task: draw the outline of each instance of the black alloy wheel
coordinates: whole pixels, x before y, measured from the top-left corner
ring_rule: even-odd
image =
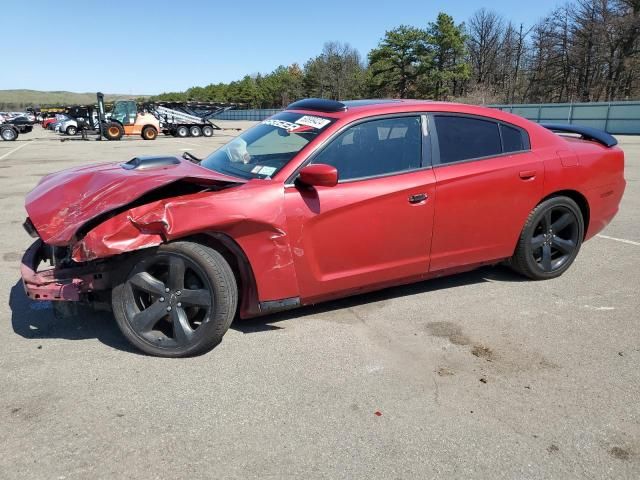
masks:
[[[219,343],[234,317],[237,300],[237,293],[234,276],[228,264],[220,254],[205,246],[188,242],[178,242],[162,246],[136,263],[123,283],[114,288],[112,300],[116,319],[121,330],[132,344],[149,354],[170,357],[192,356],[209,350]]]
[[[552,272],[562,267],[573,255],[578,245],[578,239],[579,231],[577,218],[571,210],[564,206],[548,208],[535,227],[531,241],[531,255],[540,269],[545,272]]]
[[[528,277],[536,280],[555,278],[565,272],[574,261],[580,249],[584,235],[584,220],[580,209],[572,198],[560,196],[548,199],[539,204],[530,214],[520,236],[516,250],[511,260],[511,265],[518,271]]]

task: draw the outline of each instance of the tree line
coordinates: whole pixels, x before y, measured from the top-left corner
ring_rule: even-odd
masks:
[[[297,99],[305,97],[319,97],[339,100],[372,97],[421,98],[485,104],[497,103],[583,102],[639,99],[640,95],[640,0],[577,0],[555,9],[534,25],[515,24],[494,11],[483,8],[477,11],[465,22],[458,23],[447,13],[439,13],[436,19],[423,27],[403,25],[386,32],[376,47],[364,57],[347,43],[326,42],[320,54],[301,65],[280,66],[270,73],[249,75],[237,81],[190,88],[184,92],[162,93],[151,100],[178,101],[195,100],[242,103],[252,108],[280,108]]]

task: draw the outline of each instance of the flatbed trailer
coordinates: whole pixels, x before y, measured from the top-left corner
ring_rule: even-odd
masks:
[[[216,102],[150,102],[143,105],[144,109],[150,112],[160,121],[160,129],[165,134],[183,138],[186,137],[197,137],[201,136],[210,137],[213,135],[215,130],[224,130],[212,121],[215,116],[227,110],[238,107],[238,104],[232,104]]]

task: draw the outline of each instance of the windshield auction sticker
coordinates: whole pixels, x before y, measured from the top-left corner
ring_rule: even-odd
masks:
[[[330,123],[330,120],[321,117],[309,116],[306,115],[295,121],[297,124],[302,125],[309,126],[318,129],[323,129],[326,125]]]
[[[272,126],[283,129],[290,133],[299,133],[314,130],[320,130],[330,123],[331,121],[320,117],[308,116],[303,116],[294,123],[278,119],[268,119],[263,121],[262,124]]]
[[[274,119],[267,119],[261,123],[265,125],[269,125],[283,129],[288,131],[292,131],[299,127],[300,125],[282,120]]]

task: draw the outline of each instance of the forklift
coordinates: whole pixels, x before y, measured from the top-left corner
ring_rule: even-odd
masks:
[[[126,135],[139,135],[145,140],[154,140],[157,136],[160,129],[160,122],[155,116],[145,110],[139,113],[137,103],[133,100],[118,100],[114,102],[110,118],[107,122],[106,118],[104,104],[104,97],[102,93],[98,92],[97,96],[98,100],[100,135],[105,137],[108,140],[119,140]]]

